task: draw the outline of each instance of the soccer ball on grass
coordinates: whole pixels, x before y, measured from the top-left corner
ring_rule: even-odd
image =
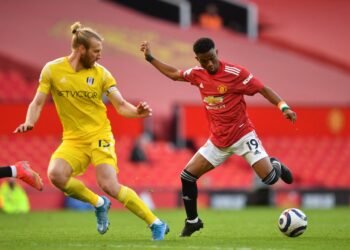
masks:
[[[296,208],[290,208],[285,210],[281,213],[281,214],[279,218],[278,225],[279,228],[282,233],[289,237],[296,237],[304,233],[307,227],[307,218],[305,214],[300,210]]]

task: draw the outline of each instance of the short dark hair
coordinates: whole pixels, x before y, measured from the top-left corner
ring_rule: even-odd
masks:
[[[215,45],[213,40],[209,38],[205,37],[201,37],[203,38],[200,38],[195,42],[193,46],[193,50],[195,54],[204,53],[205,53],[214,48],[215,48]]]

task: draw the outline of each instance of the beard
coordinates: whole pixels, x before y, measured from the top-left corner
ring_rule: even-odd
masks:
[[[94,64],[95,63],[91,61],[89,57],[85,54],[86,55],[82,55],[80,58],[80,62],[83,66],[83,67],[88,69],[92,67]]]

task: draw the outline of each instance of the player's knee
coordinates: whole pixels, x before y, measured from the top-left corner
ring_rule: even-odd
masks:
[[[48,177],[52,184],[56,186],[57,188],[62,189],[64,188],[69,178],[68,178],[61,173],[60,171],[56,171],[51,169],[51,170],[48,171]]]
[[[277,168],[273,168],[269,174],[264,178],[262,180],[265,184],[270,185],[272,185],[278,181],[280,174],[276,169]]]
[[[114,180],[107,180],[103,181],[99,181],[98,184],[98,185],[104,192],[113,197],[115,197],[117,196],[119,191],[121,187],[119,183]]]
[[[187,182],[195,183],[196,182],[198,178],[195,176],[191,174],[191,173],[184,169],[181,173],[180,176],[182,183]]]

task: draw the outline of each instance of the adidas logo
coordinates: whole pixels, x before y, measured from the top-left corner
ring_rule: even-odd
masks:
[[[183,196],[182,199],[185,200],[189,200],[187,201],[191,200],[188,196]]]
[[[261,152],[257,150],[254,152],[254,156],[255,155],[261,154]]]
[[[67,81],[65,77],[64,77],[60,79],[60,83],[66,83]]]

